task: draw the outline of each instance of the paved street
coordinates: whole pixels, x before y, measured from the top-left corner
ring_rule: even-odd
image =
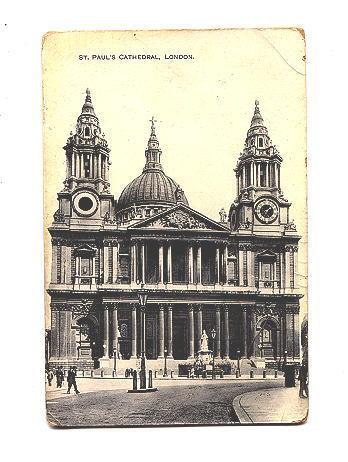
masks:
[[[283,379],[252,380],[248,379],[227,379],[217,380],[213,382],[209,380],[156,380],[154,385],[159,388],[158,392],[143,394],[128,394],[126,389],[131,388],[131,381],[123,379],[114,380],[110,379],[78,379],[78,386],[82,393],[78,395],[72,394],[67,396],[65,390],[55,390],[52,386],[48,393],[47,409],[49,422],[53,425],[69,427],[101,426],[175,425],[186,424],[200,425],[217,424],[232,424],[239,421],[232,407],[233,400],[236,396],[249,391],[275,387],[283,387]],[[100,389],[92,392],[91,389]]]

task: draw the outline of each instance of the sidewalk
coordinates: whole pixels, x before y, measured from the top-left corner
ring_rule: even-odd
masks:
[[[233,399],[233,407],[237,415],[241,424],[272,423],[276,424],[283,423],[305,423],[308,412],[308,399],[303,399],[299,398],[299,386],[291,388],[280,388],[266,389],[242,394]]]

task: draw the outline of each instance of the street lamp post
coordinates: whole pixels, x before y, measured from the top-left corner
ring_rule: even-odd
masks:
[[[143,284],[141,288],[138,292],[138,298],[140,306],[141,316],[141,356],[140,379],[140,389],[146,389],[146,377],[145,354],[145,313],[148,296],[147,290],[143,289]]]
[[[215,346],[216,330],[214,329],[212,329],[211,334],[213,341],[213,366],[212,375],[212,379],[215,379]]]
[[[163,377],[167,377],[168,373],[167,372],[167,356],[168,352],[166,347],[164,350],[164,370]]]
[[[287,352],[288,354],[287,350],[284,350],[284,365],[288,364],[287,363]]]
[[[114,366],[114,374],[116,378],[117,375],[116,361],[117,359],[117,350],[115,347],[113,350]]]
[[[241,373],[240,375],[240,353],[241,355],[239,348],[237,351],[237,365],[238,375],[240,378]]]

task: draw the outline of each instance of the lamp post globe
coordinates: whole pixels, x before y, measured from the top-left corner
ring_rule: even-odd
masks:
[[[163,377],[167,377],[168,373],[167,372],[167,357],[168,351],[166,347],[164,350],[164,370]]]
[[[212,375],[212,379],[215,379],[215,346],[216,330],[214,329],[211,330],[211,334],[213,341],[213,364]]]
[[[237,367],[239,378],[240,376],[240,355],[241,353],[239,349],[237,351]]]

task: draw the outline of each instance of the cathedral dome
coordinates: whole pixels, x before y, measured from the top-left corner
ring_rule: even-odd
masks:
[[[135,205],[141,205],[158,203],[159,204],[170,204],[175,205],[178,201],[178,194],[181,190],[177,183],[171,178],[166,175],[163,171],[155,169],[146,170],[125,187],[120,196],[118,203],[119,210]],[[181,202],[187,205],[189,204],[183,192]]]
[[[155,132],[154,122],[152,119],[151,133],[147,148],[145,152],[146,159],[146,163],[144,168],[142,174],[129,183],[124,189],[121,194],[118,201],[118,212],[133,206],[150,205],[157,205],[166,207],[175,205],[180,202],[188,206],[188,202],[184,193],[178,184],[171,178],[164,173],[162,167],[160,159],[162,152],[159,147],[159,144]]]

